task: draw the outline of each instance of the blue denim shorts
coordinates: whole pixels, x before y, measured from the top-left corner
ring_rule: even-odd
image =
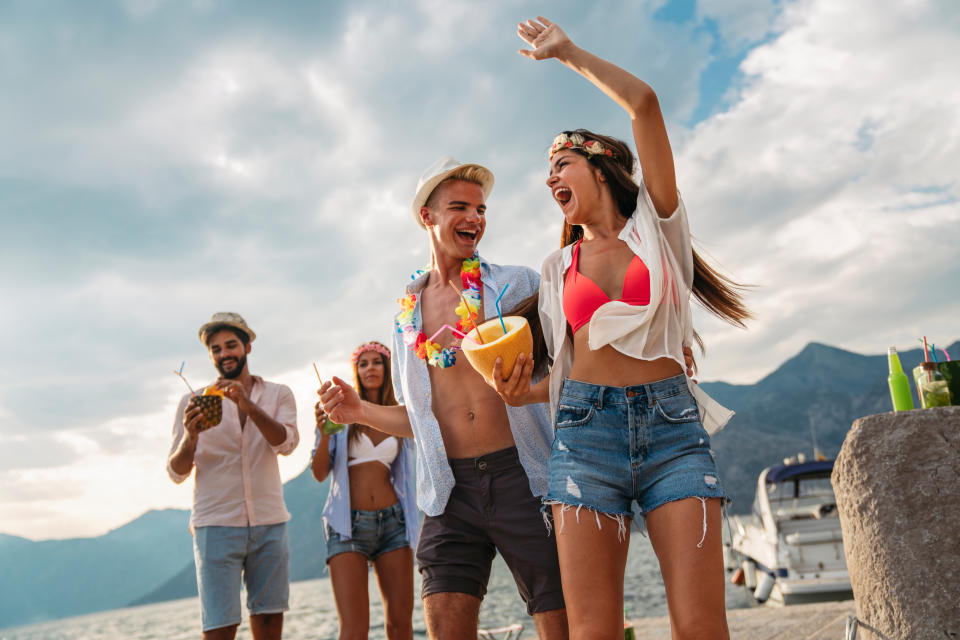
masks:
[[[240,624],[241,620],[240,594],[241,590],[241,576],[247,592],[247,608],[251,615],[281,613],[288,610],[289,588],[289,548],[286,523],[268,525],[238,527],[216,526],[196,527],[194,538],[194,549],[203,631]]]
[[[551,452],[549,490],[544,502],[580,506],[611,515],[631,515],[634,499],[643,515],[665,503],[689,497],[726,499],[710,447],[709,436],[701,424],[698,407],[688,388],[685,376],[681,375],[647,384],[627,387],[607,387],[568,379],[564,380],[556,413],[555,436]]]
[[[379,510],[351,510],[351,537],[345,540],[328,525],[327,550],[326,563],[334,556],[346,552],[354,552],[362,554],[371,562],[387,552],[410,546],[406,534],[405,520],[400,503],[398,502],[390,507]]]

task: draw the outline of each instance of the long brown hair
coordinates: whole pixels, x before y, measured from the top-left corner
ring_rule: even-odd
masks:
[[[534,376],[546,375],[546,368],[548,364],[548,352],[540,319],[538,306],[539,298],[539,291],[522,300],[512,309],[503,315],[521,316],[526,319],[532,332],[533,342]]]
[[[361,399],[380,405],[397,405],[392,379],[390,359],[378,351],[371,350],[380,360],[384,369],[383,381],[379,390],[369,393],[361,383],[358,372],[358,363],[360,355],[368,351],[364,351],[357,355],[357,361],[353,362],[354,386]],[[349,432],[348,441],[352,442],[358,439],[360,434],[370,428],[364,425],[352,424],[348,426]],[[385,346],[378,342],[372,341],[365,344],[376,344],[389,351]]]
[[[745,322],[752,317],[742,298],[743,293],[749,286],[736,282],[707,263],[697,252],[693,250],[694,279],[691,288],[695,298],[705,309],[722,320],[740,328],[745,328]],[[569,149],[586,157],[588,162],[600,169],[610,187],[611,193],[621,215],[629,219],[635,211],[640,188],[632,178],[634,170],[634,156],[629,146],[619,139],[594,133],[585,129],[563,132],[569,135],[577,133],[588,139],[597,140],[612,151],[612,156],[600,154],[591,156],[576,149]],[[583,238],[583,228],[578,225],[571,225],[564,220],[561,236],[561,247],[566,246]],[[701,337],[695,333],[695,338],[702,352],[704,346]]]

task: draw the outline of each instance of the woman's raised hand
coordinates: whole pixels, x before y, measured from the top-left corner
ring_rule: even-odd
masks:
[[[525,41],[532,46],[533,50],[522,49],[517,52],[533,60],[541,60],[558,56],[562,49],[572,45],[572,42],[560,27],[540,15],[535,19],[531,19],[518,24],[518,35]]]
[[[316,425],[319,429],[324,425],[327,419],[327,413],[323,410],[322,401],[318,400],[315,406],[315,417]],[[318,389],[318,395],[322,392]]]

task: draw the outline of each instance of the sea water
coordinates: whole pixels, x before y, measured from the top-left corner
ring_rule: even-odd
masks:
[[[103,612],[27,626],[0,630],[0,640],[193,640],[200,636],[200,615],[197,597]],[[333,639],[337,637],[338,623],[330,581],[323,579],[291,583],[290,611],[285,614],[283,636],[286,640]],[[631,540],[625,579],[625,612],[628,619],[668,615],[664,590],[656,558],[647,539],[634,532]],[[480,627],[498,627],[519,622],[526,626],[521,638],[531,640],[536,637],[533,621],[527,614],[512,577],[504,562],[496,556],[487,593],[480,611]],[[369,583],[371,628],[369,638],[385,640],[383,611],[375,577],[371,571]],[[747,607],[748,599],[743,587],[736,587],[727,583],[727,609]],[[415,581],[417,594],[413,616],[414,637],[426,639],[426,631],[419,599],[419,577]],[[245,618],[236,637],[242,640],[251,639],[248,622]]]

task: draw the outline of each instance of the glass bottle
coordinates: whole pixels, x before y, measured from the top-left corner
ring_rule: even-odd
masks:
[[[917,380],[919,397],[923,408],[950,406],[951,402],[951,396],[947,383],[936,362],[925,362],[921,365],[923,372]]]
[[[889,347],[888,352],[888,357],[889,373],[888,380],[891,396],[894,411],[912,410],[914,408],[910,392],[909,381],[904,373],[895,347]]]

